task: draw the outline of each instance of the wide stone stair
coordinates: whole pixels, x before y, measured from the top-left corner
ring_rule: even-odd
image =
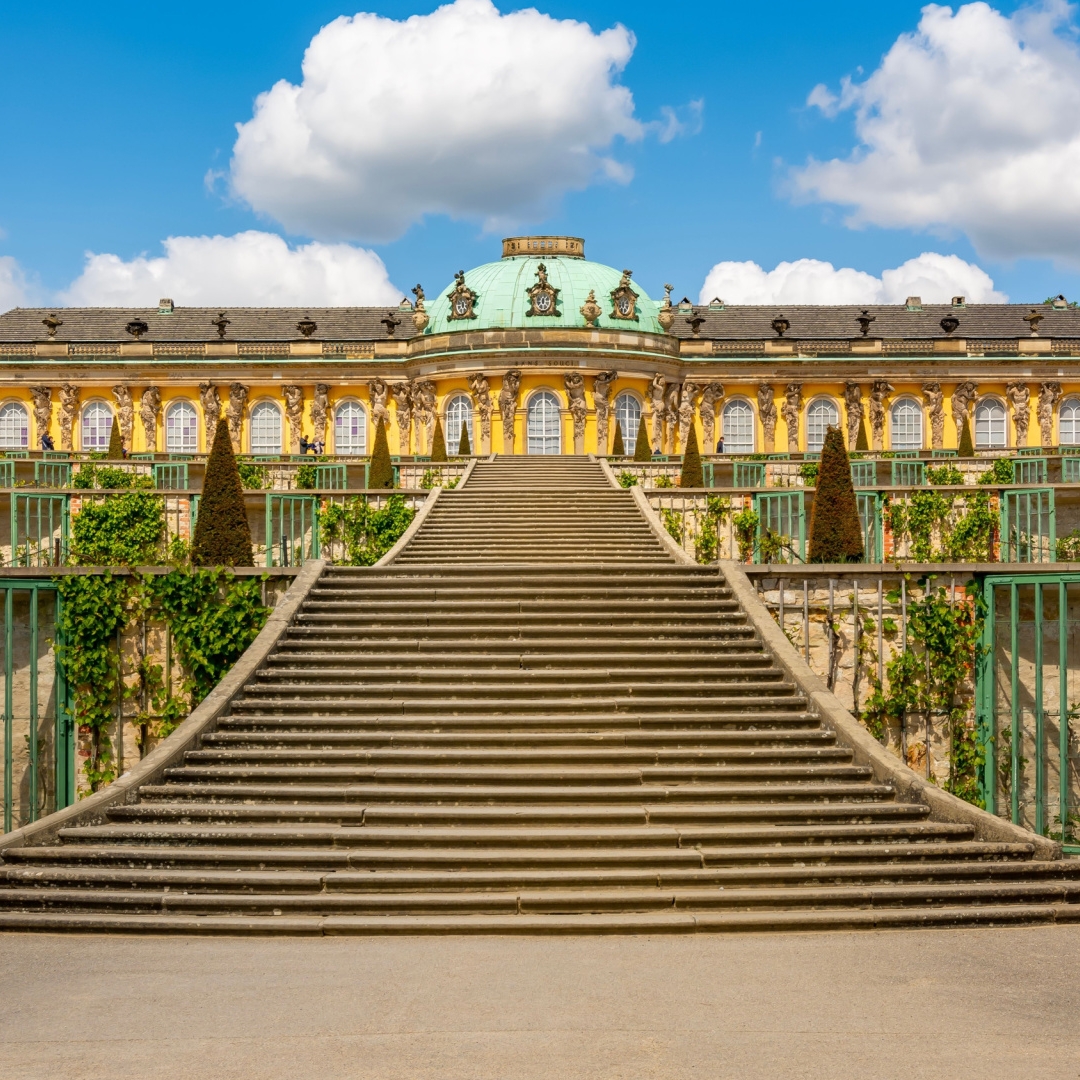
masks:
[[[113,807],[104,823],[63,828],[55,845],[6,849],[0,869],[0,928],[274,933],[485,932],[640,932],[1032,922],[1080,916],[1080,867],[1070,860],[1035,861],[1031,843],[978,842],[972,825],[931,822],[926,806],[904,802],[854,762],[772,657],[717,570],[677,564],[667,555],[628,493],[608,487],[599,466],[585,459],[514,458],[480,463],[461,490],[444,492],[404,553],[389,567],[326,569],[293,625],[211,735],[130,805]]]

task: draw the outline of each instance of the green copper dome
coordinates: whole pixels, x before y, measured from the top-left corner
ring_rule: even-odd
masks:
[[[612,292],[619,289],[623,276],[619,270],[581,257],[556,253],[505,256],[501,260],[481,265],[464,273],[464,287],[476,295],[471,308],[475,318],[451,318],[452,296],[460,296],[458,280],[453,281],[434,298],[425,301],[429,321],[425,335],[505,328],[526,328],[539,329],[559,327],[588,328],[581,310],[592,290],[601,312],[594,326],[600,329],[625,330],[660,334],[664,332],[657,319],[658,305],[632,279],[629,284],[637,296],[634,308],[636,319],[614,318]],[[548,304],[547,311],[553,310],[548,300],[538,293],[535,306],[529,290],[541,283],[540,270],[542,265],[551,289],[558,290],[553,307],[559,314],[535,314],[536,308]],[[504,251],[520,248],[531,239],[548,240],[552,238],[517,238],[504,241]]]

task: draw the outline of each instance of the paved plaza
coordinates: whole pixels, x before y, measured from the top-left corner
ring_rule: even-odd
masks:
[[[664,937],[401,937],[296,939],[9,935],[0,938],[0,968],[6,993],[0,1017],[0,1075],[7,1080],[226,1080],[481,1080],[550,1080],[660,1078],[946,1080],[1080,1077],[1079,926],[1028,929]]]

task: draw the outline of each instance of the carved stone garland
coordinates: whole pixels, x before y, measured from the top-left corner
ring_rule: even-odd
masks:
[[[514,454],[516,412],[522,374],[519,369],[513,369],[506,372],[502,378],[502,384],[498,397],[498,403],[503,429],[503,453]]]
[[[926,382],[921,387],[923,399],[930,420],[931,430],[931,443],[932,449],[942,449],[944,437],[944,416],[943,401],[944,395],[939,382]]]
[[[785,400],[781,410],[781,414],[786,423],[788,448],[788,452],[798,452],[799,446],[799,425],[803,401],[802,394],[802,384],[793,382],[788,384],[785,389]]]
[[[610,396],[613,385],[618,376],[618,371],[611,370],[595,375],[593,382],[593,395],[596,417],[597,439],[598,452],[603,455],[608,454],[609,444],[609,430]]]
[[[298,385],[286,385],[281,388],[285,403],[285,412],[289,428],[289,453],[296,454],[300,453],[300,441],[302,434],[302,421],[304,400],[302,387]]]
[[[230,436],[235,454],[241,450],[241,437],[243,420],[245,415],[249,388],[245,385],[238,382],[230,383],[229,390],[230,394],[226,414]]]
[[[588,410],[585,394],[584,378],[579,372],[571,371],[564,374],[564,385],[568,399],[568,409],[572,418],[574,438],[574,454],[584,454],[584,441],[585,427]]]
[[[130,453],[133,447],[132,438],[133,430],[134,408],[130,388],[122,384],[112,386],[112,392],[117,405],[117,420],[123,445]],[[148,445],[147,449],[151,449]]]
[[[140,417],[143,428],[146,447],[147,452],[157,452],[157,433],[158,423],[161,407],[161,396],[160,389],[154,385],[145,389],[140,400]]]
[[[775,446],[775,431],[778,414],[775,402],[775,394],[774,387],[767,383],[760,383],[757,388],[758,410],[763,429],[763,448],[766,453],[773,453]]]
[[[65,383],[60,388],[60,399],[59,422],[61,437],[61,449],[69,452],[73,449],[72,441],[74,420],[78,407],[81,392],[79,387]]]
[[[480,418],[480,446],[472,449],[485,456],[491,453],[491,422],[494,405],[490,393],[490,384],[487,376],[481,373],[475,373],[468,376],[467,383],[474,399],[474,406]]]

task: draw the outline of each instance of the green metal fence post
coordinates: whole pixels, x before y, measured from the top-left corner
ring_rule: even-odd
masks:
[[[1036,582],[1034,619],[1035,685],[1034,705],[1035,721],[1035,831],[1041,835],[1045,835],[1045,775],[1046,771],[1045,732],[1043,697],[1043,582]]]
[[[996,813],[997,761],[997,743],[995,719],[994,646],[996,628],[994,584],[988,582],[984,587],[984,598],[988,613],[983,625],[979,652],[976,665],[976,703],[977,713],[976,720],[978,735],[984,750],[983,770],[981,780],[983,804],[989,813]]]

